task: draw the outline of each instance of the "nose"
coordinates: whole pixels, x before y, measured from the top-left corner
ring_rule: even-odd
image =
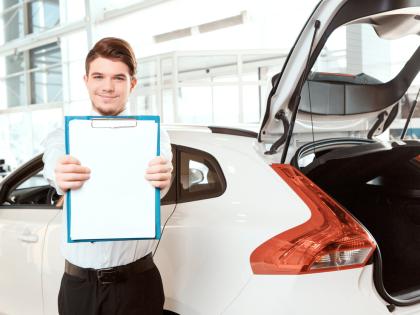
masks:
[[[114,90],[114,85],[112,79],[106,79],[103,81],[102,90],[104,92],[113,92]]]

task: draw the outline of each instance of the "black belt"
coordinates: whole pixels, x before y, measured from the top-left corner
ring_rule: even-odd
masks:
[[[132,263],[125,265],[115,267],[99,269],[87,268],[82,268],[75,265],[65,260],[65,273],[69,275],[77,277],[83,279],[96,279],[102,284],[108,284],[120,281],[124,279],[127,279],[130,274],[140,273],[146,271],[155,267],[152,254],[151,253],[138,260]]]

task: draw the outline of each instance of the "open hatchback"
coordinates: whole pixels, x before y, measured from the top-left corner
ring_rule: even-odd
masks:
[[[355,218],[377,244],[370,261],[374,266],[374,282],[379,295],[392,306],[408,306],[420,302],[420,164],[420,144],[419,140],[405,138],[407,125],[413,126],[416,119],[412,118],[418,96],[420,60],[420,1],[408,0],[381,1],[377,0],[329,0],[320,2],[302,31],[280,73],[272,79],[273,87],[268,99],[266,111],[258,137],[260,148],[276,169],[281,164],[290,164],[318,186]],[[339,268],[340,256],[331,263]]]

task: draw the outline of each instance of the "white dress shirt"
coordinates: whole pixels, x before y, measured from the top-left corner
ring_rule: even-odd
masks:
[[[156,240],[107,241],[105,242],[93,242],[67,243],[67,219],[65,201],[64,205],[62,219],[62,233],[61,250],[63,257],[73,264],[85,268],[96,268],[94,269],[106,268],[123,265],[133,262],[143,257],[149,253],[155,248]],[[55,169],[58,159],[65,155],[65,147],[64,128],[59,128],[47,136],[43,143],[45,149],[43,157],[44,167],[44,176],[52,186],[56,188],[57,192],[62,195],[63,193],[57,186],[55,179]],[[166,130],[161,128],[160,136],[161,154],[166,160],[171,161],[172,159],[170,140]],[[128,115],[127,110],[118,115]],[[166,193],[167,189],[161,192],[161,197]],[[124,198],[124,196],[116,196],[116,198]],[[92,115],[98,115],[98,114],[92,111]]]

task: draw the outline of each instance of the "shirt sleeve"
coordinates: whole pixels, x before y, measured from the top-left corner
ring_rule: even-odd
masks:
[[[59,195],[64,195],[64,192],[57,186],[55,176],[55,168],[58,161],[61,157],[65,155],[64,130],[63,128],[60,128],[50,133],[42,143],[44,150],[43,158],[42,159],[44,163],[43,176],[49,183],[53,187],[54,187]]]
[[[166,159],[172,168],[173,168],[172,161],[172,152],[169,135],[168,134],[166,130],[162,127],[161,126],[160,133],[160,155]],[[165,188],[161,190],[161,199],[165,196],[167,192],[168,192],[173,180],[173,176],[171,179],[171,184],[169,185]]]

